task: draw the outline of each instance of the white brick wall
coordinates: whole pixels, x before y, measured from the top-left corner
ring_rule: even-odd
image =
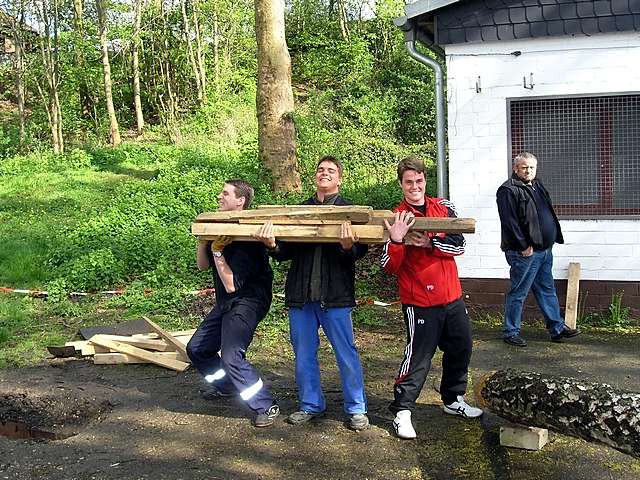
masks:
[[[617,93],[640,93],[640,32],[595,35],[591,37],[536,39],[504,42],[452,45],[446,47],[447,75],[449,168],[450,196],[462,217],[474,217],[477,221],[477,234],[466,236],[469,251],[457,260],[462,278],[508,278],[508,266],[499,247],[500,227],[495,198],[496,189],[510,174],[510,154],[508,150],[507,109],[506,99],[561,95]],[[640,281],[640,218],[636,220],[561,220],[566,243],[554,247],[554,276],[566,279],[568,263],[574,261],[581,262],[581,278],[592,280],[611,280]],[[534,89],[523,89],[523,76],[529,81],[529,73],[533,74]],[[476,93],[476,81],[480,76],[481,93]],[[523,52],[518,56],[511,55],[515,51]]]

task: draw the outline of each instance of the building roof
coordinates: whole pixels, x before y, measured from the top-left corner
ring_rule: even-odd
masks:
[[[583,35],[587,36],[599,33],[634,31],[640,30],[640,0],[419,0],[406,6],[406,21],[417,27],[421,35],[428,37],[435,45],[548,37]]]

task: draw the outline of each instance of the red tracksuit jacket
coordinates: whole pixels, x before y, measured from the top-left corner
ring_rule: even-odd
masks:
[[[464,253],[465,241],[462,234],[429,233],[433,249],[428,249],[423,247],[407,246],[395,243],[390,240],[385,244],[381,262],[383,267],[386,272],[397,276],[398,280],[400,297],[402,304],[424,307],[439,306],[453,302],[462,296],[462,290],[454,257]],[[426,216],[403,200],[394,211],[410,211],[417,217],[457,217],[455,209],[449,201],[441,198],[435,198],[425,197]]]

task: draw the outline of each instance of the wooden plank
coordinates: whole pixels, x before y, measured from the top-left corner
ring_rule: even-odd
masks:
[[[90,343],[88,342],[82,346],[80,351],[82,356],[91,356],[97,353],[107,353],[111,351],[108,348],[102,347],[98,345]]]
[[[279,225],[340,225],[345,222],[342,220],[310,219],[292,219],[286,218],[282,219],[278,218],[272,220],[273,223]],[[250,219],[241,219],[237,222],[240,224],[259,224],[261,225],[265,223],[265,219]]]
[[[341,229],[341,225],[324,225],[320,226],[304,225],[274,225],[274,234],[277,239],[287,241],[328,243],[339,242]],[[236,240],[251,241],[256,241],[253,235],[258,233],[260,226],[223,223],[193,223],[191,233],[203,239],[210,240],[218,236],[230,236]],[[381,243],[385,241],[384,227],[377,225],[353,225],[352,229],[362,243]]]
[[[126,354],[149,362],[167,368],[181,372],[186,370],[190,364],[188,363],[156,355],[156,354],[140,348],[115,341],[97,338],[98,339],[91,340],[95,342],[100,346],[108,348],[113,351]]]
[[[174,337],[191,336],[195,333],[196,329],[187,329],[174,331],[168,332]],[[141,338],[158,339],[161,337],[155,332],[147,332],[149,333],[137,334],[133,334],[132,337],[135,338]]]
[[[99,337],[101,338],[131,345],[148,350],[161,351],[166,351],[175,350],[175,348],[162,339],[157,340],[153,339],[135,338],[131,336],[120,336],[116,335],[98,334],[100,335],[95,335],[89,339],[89,342],[94,344],[97,342],[93,342],[94,337]]]
[[[297,210],[301,210],[311,208],[319,210],[326,210],[330,211],[335,209],[352,208],[360,210],[366,210],[374,212],[373,207],[366,205],[345,205],[341,206],[329,205],[319,205],[297,204],[286,205],[272,204],[265,204],[263,205],[258,205],[256,208],[259,210],[280,209]]]
[[[282,208],[268,208],[255,210],[204,212],[196,217],[195,222],[236,222],[242,218],[261,218],[265,220],[274,219],[288,219],[292,218],[307,219],[334,219],[364,224],[371,220],[372,207],[366,206],[311,206],[313,205],[302,208],[292,208],[288,207]]]
[[[123,353],[98,353],[93,356],[94,364],[102,365],[125,364],[133,364],[152,363],[147,360],[142,359]],[[181,353],[173,351],[175,352],[154,352],[150,354],[155,357],[163,359],[181,360]]]
[[[475,219],[471,218],[456,218],[424,217],[417,217],[416,221],[411,230],[418,231],[436,233],[455,233],[459,234],[466,233],[475,233]],[[390,216],[374,214],[371,224],[375,224],[384,225],[385,217],[392,225],[394,218],[393,213]]]
[[[568,269],[568,279],[566,300],[565,319],[565,323],[569,328],[576,329],[578,307],[579,293],[579,286],[580,272],[581,268],[580,263],[570,262]]]
[[[185,345],[179,341],[168,332],[163,329],[145,316],[141,318],[143,318],[151,328],[153,330],[160,335],[161,339],[162,338],[174,346],[177,351],[183,355],[184,359],[188,359],[186,351]]]

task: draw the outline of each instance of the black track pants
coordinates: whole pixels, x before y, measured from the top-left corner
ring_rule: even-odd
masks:
[[[431,361],[437,348],[443,351],[443,369],[440,387],[441,398],[445,404],[450,404],[466,391],[468,370],[472,349],[471,329],[465,305],[462,298],[444,306],[430,307],[419,307],[408,305],[402,305],[407,333],[407,342],[402,363],[394,387],[394,399],[389,408],[395,413],[401,410],[413,410],[417,399],[422,389],[431,366]]]

